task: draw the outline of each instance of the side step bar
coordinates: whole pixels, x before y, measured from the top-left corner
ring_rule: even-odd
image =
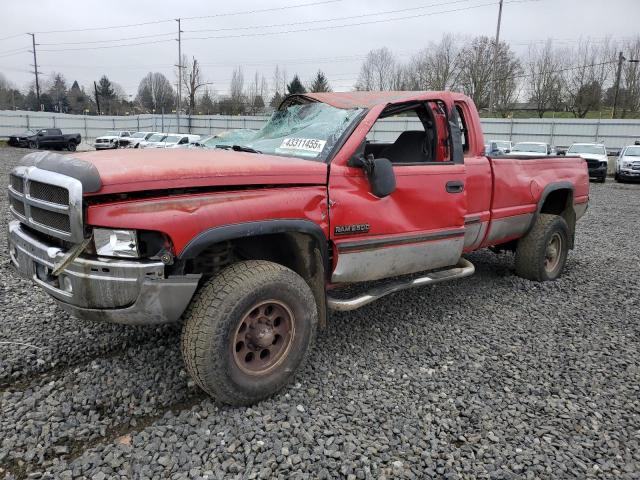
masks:
[[[373,302],[389,294],[410,288],[438,283],[445,281],[466,277],[471,275],[475,272],[475,268],[473,264],[464,258],[461,258],[456,266],[449,269],[428,273],[427,275],[405,281],[396,281],[388,284],[373,288],[367,292],[359,296],[345,299],[334,298],[328,295],[327,298],[327,304],[330,309],[341,311],[351,311]]]

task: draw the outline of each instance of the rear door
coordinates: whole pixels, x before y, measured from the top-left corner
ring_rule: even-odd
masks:
[[[465,169],[457,124],[447,121],[445,104],[424,102],[407,111],[397,108],[398,114],[389,115],[397,105],[388,106],[368,134],[368,142],[361,145],[364,153],[391,160],[396,178],[396,191],[384,198],[377,198],[372,194],[362,169],[339,164],[331,166],[329,182],[331,238],[335,244],[333,282],[361,282],[454,265],[459,260],[464,244],[466,202],[465,181]],[[425,149],[420,149],[420,136],[425,138]],[[450,148],[457,140],[457,148]]]

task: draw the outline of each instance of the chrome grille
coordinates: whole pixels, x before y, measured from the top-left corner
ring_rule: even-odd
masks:
[[[57,186],[35,181],[31,181],[29,187],[29,193],[31,197],[48,202],[67,206],[69,203],[69,194],[67,189]]]
[[[84,239],[84,232],[82,218],[82,185],[79,180],[61,174],[40,169],[36,167],[16,167],[10,175],[9,195],[12,214],[21,222],[41,232],[66,241],[78,243]]]
[[[44,226],[57,230],[70,233],[71,229],[69,216],[65,214],[54,212],[32,206],[30,210],[30,218],[32,221]]]
[[[10,197],[10,204],[13,210],[19,215],[23,217],[25,216],[25,210],[24,203],[21,201],[13,197]]]
[[[15,175],[11,174],[10,177],[10,184],[12,188],[16,191],[20,193],[24,192],[24,179]]]

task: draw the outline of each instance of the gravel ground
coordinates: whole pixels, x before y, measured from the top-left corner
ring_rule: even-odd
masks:
[[[277,396],[251,408],[220,407],[198,391],[184,372],[178,349],[179,330],[176,326],[138,328],[77,322],[63,313],[40,291],[11,272],[4,247],[0,251],[0,477],[9,478],[349,478],[494,478],[640,478],[640,304],[640,250],[637,246],[640,217],[640,185],[592,184],[592,205],[578,228],[576,249],[569,256],[565,277],[554,283],[536,284],[514,276],[511,256],[481,252],[469,256],[478,274],[462,281],[398,293],[353,313],[332,314],[328,329],[320,333],[310,360],[293,385]],[[5,189],[7,172],[25,150],[0,149],[0,188]],[[2,195],[0,245],[5,245],[6,198]]]

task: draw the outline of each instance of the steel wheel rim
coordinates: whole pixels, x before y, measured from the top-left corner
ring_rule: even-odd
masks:
[[[245,373],[252,375],[267,375],[285,359],[290,349],[295,333],[294,315],[285,304],[276,300],[271,299],[256,304],[243,316],[236,329],[231,347],[234,360],[238,368]]]
[[[562,255],[563,240],[560,234],[556,232],[551,237],[547,245],[545,253],[544,267],[547,272],[552,272],[556,270],[560,262]]]

